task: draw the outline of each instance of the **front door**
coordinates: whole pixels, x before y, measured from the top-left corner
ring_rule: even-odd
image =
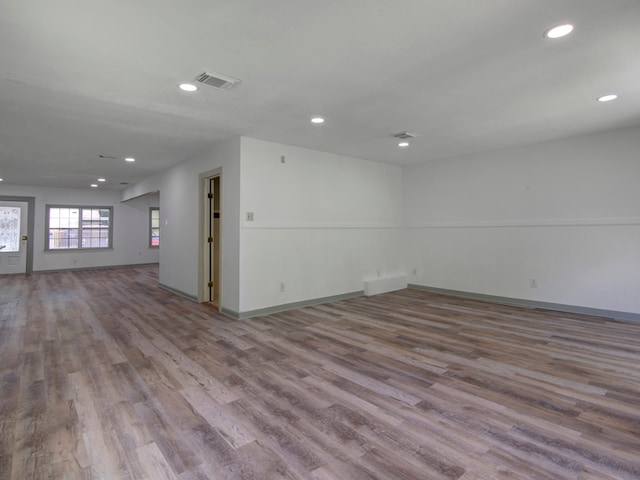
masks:
[[[27,239],[28,217],[28,202],[0,201],[0,274],[25,274],[27,262]]]

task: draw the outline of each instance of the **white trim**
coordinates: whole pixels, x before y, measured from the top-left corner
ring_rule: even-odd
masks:
[[[614,218],[595,218],[573,219],[539,219],[491,221],[492,220],[465,222],[445,222],[441,223],[437,222],[411,225],[408,225],[404,228],[411,229],[437,229],[460,228],[513,228],[552,227],[582,227],[605,226],[636,226],[640,225],[640,218],[636,217],[624,217]]]
[[[248,221],[244,220],[242,224],[242,228],[247,229],[261,229],[265,230],[272,229],[332,229],[336,230],[353,229],[401,229],[406,228],[399,224],[379,223],[339,223],[329,222],[325,223],[311,222],[290,222]]]

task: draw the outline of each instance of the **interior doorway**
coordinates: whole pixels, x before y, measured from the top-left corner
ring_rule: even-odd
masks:
[[[202,295],[201,301],[208,302],[220,308],[221,288],[221,180],[220,173],[202,178],[203,204],[203,239],[202,271]]]

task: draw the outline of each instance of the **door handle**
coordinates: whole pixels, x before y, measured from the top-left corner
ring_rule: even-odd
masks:
[[[21,238],[22,241],[26,241],[28,240],[28,236],[25,235],[24,234]]]

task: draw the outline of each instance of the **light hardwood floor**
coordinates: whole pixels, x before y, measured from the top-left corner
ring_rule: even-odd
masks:
[[[504,306],[408,290],[367,298],[363,297],[240,321],[225,318],[206,305],[199,305],[157,288],[157,266],[0,277],[0,479],[183,479],[342,479],[510,479],[640,479],[640,323]]]

